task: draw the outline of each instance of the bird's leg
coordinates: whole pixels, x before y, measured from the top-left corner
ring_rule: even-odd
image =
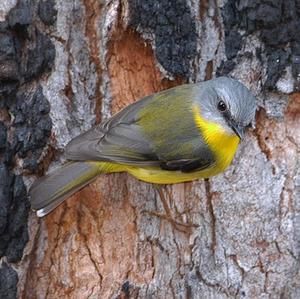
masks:
[[[176,229],[180,231],[185,233],[190,232],[191,227],[197,227],[199,226],[193,223],[185,223],[174,219],[170,208],[167,201],[165,194],[162,189],[165,189],[166,192],[166,186],[158,185],[154,185],[154,187],[159,195],[165,211],[165,214],[159,213],[155,211],[143,211],[146,213],[163,219],[167,221]],[[170,192],[168,195],[169,195],[170,198]]]

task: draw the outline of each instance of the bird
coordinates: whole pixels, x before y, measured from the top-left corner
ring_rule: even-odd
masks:
[[[182,85],[147,96],[129,105],[109,119],[74,138],[67,145],[65,149],[65,157],[69,161],[53,172],[36,180],[32,185],[29,191],[29,198],[32,209],[36,211],[38,217],[43,217],[60,205],[63,201],[95,179],[99,174],[119,172],[126,172],[142,181],[155,184],[171,184],[209,178],[223,172],[230,165],[247,128],[253,126],[256,109],[256,99],[249,89],[238,80],[228,77],[219,77],[207,81]]]

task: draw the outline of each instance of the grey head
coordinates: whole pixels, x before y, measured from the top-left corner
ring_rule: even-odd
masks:
[[[252,94],[249,89],[237,80],[225,77],[221,77],[198,84],[195,89],[198,89],[194,94],[194,98],[200,109],[201,115],[205,120],[219,124],[220,126],[230,134],[235,134],[242,138],[243,138],[246,127],[251,127],[254,121],[256,108],[255,98]]]

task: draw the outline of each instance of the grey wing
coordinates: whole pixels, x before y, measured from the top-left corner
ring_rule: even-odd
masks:
[[[137,125],[138,117],[138,111],[148,103],[153,98],[150,96],[128,106],[112,117],[107,121],[78,136],[69,142],[66,148],[66,158],[70,160],[83,161],[87,160],[102,161],[110,161],[128,164],[145,165],[159,165],[159,160],[148,141],[143,136],[139,126]]]
[[[158,135],[157,132],[146,132],[142,129],[139,117],[144,114],[139,113],[143,109],[147,113],[149,105],[154,107],[148,111],[166,111],[160,105],[172,100],[172,106],[177,100],[171,97],[173,91],[163,92],[159,100],[156,95],[155,102],[152,96],[147,97],[127,107],[118,113],[106,122],[73,139],[67,146],[66,151],[66,155],[67,159],[81,161],[89,160],[100,161],[109,161],[134,165],[159,166],[163,169],[170,170],[179,170],[187,172],[208,167],[215,161],[207,147],[203,142],[199,135],[199,131],[189,123],[178,122],[177,128],[172,128],[172,123],[168,124],[170,118],[168,113],[161,112],[156,120],[159,122],[155,128],[161,130]],[[183,119],[190,119],[190,114]],[[180,119],[182,115],[178,115],[176,119]],[[182,111],[185,109],[176,109]]]

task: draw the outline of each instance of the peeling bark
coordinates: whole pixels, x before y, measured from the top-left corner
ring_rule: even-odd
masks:
[[[4,146],[0,145],[0,161],[11,178],[17,172],[28,184],[50,164],[50,169],[60,163],[64,146],[72,138],[141,97],[179,84],[212,78],[217,75],[228,74],[240,80],[248,86],[258,98],[259,109],[256,120],[256,129],[248,134],[240,147],[233,163],[223,174],[205,181],[199,181],[160,187],[138,181],[126,174],[102,175],[94,182],[74,195],[47,217],[38,220],[32,212],[28,220],[29,240],[21,261],[13,260],[7,262],[9,254],[4,250],[0,266],[0,293],[15,298],[17,289],[20,298],[300,298],[300,120],[300,95],[298,91],[298,35],[293,31],[299,12],[297,1],[278,1],[236,5],[234,1],[152,1],[141,6],[139,1],[52,0],[28,1],[5,1],[0,6],[0,32],[9,38],[25,41],[16,59],[7,45],[5,55],[0,52],[0,134]],[[17,114],[8,100],[23,92],[31,96],[38,90],[42,91],[38,100],[45,104],[44,96],[50,104],[51,136],[45,135],[41,142],[32,146],[34,157],[25,150],[22,157],[19,147],[15,150],[9,164],[5,160],[15,133],[13,120],[10,115]],[[49,38],[55,49],[55,59],[52,64],[36,58],[36,72],[29,78],[27,72],[16,75],[17,62],[27,62],[28,49],[38,52],[35,41]],[[287,38],[272,36],[273,30],[283,30],[284,26]],[[16,18],[28,7],[32,13],[30,18]],[[265,6],[270,6],[270,15],[263,19]],[[11,188],[13,183],[6,181],[0,188]],[[53,9],[48,19],[43,6]],[[7,284],[3,273],[9,273],[10,280]],[[23,167],[27,158],[32,168]],[[10,232],[3,221],[3,231]],[[24,28],[31,33],[25,37]],[[26,219],[23,229],[27,233]],[[16,199],[23,198],[21,191]],[[38,30],[43,36],[33,34]]]

